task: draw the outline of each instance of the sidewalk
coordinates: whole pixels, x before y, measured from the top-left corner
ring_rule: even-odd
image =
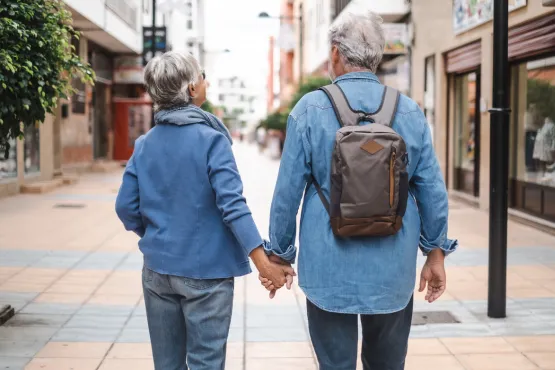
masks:
[[[141,286],[142,259],[136,245],[136,237],[124,231],[115,214],[113,205],[121,177],[119,173],[85,175],[79,184],[44,195],[24,195],[0,200],[0,305],[7,303],[16,307],[17,315],[0,328],[0,369],[55,370],[153,370]],[[487,214],[458,203],[452,203],[450,234],[461,241],[461,249],[448,259],[448,291],[438,302],[430,305],[424,302],[422,294],[415,294],[415,316],[406,370],[500,370],[555,369],[555,238],[528,227],[511,222],[509,226],[508,319],[490,320],[486,314],[487,284]],[[236,281],[234,312],[229,340],[227,369],[232,370],[313,370],[317,369],[306,326],[305,298],[298,286],[292,291],[279,291],[275,300],[269,300],[254,274]],[[256,147],[237,143],[235,147],[248,201],[261,231],[267,234],[269,207],[279,163],[259,155]],[[453,319],[459,323],[435,323],[444,319]]]

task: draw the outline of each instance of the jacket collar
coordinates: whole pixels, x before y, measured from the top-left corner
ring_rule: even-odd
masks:
[[[363,71],[365,72],[353,72],[345,74],[336,78],[333,82],[334,83],[345,80],[356,80],[360,79],[369,80],[377,83],[381,83],[380,82],[377,76],[373,73],[368,71]]]

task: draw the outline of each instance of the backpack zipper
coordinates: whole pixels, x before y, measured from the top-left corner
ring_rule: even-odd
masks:
[[[395,190],[394,192],[395,182],[395,172],[396,152],[394,148],[393,147],[390,162],[390,207],[393,207],[394,202],[394,198]]]

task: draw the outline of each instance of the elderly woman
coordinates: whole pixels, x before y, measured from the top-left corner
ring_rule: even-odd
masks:
[[[156,126],[136,141],[134,152],[127,165],[116,203],[116,212],[126,228],[140,236],[139,247],[144,256],[143,280],[144,298],[156,370],[182,369],[207,370],[224,369],[226,348],[233,303],[234,278],[251,272],[248,256],[252,259],[261,275],[265,276],[278,288],[286,283],[286,275],[294,274],[291,267],[271,263],[263,249],[263,243],[242,193],[242,184],[232,152],[230,135],[223,124],[214,116],[198,108],[205,101],[207,84],[205,76],[194,57],[185,53],[169,52],[150,61],[146,67],[144,77],[147,90],[154,103]]]

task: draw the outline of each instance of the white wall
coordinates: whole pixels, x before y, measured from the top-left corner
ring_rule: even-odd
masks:
[[[311,73],[314,71],[328,59],[329,55],[328,36],[328,32],[331,22],[331,18],[332,0],[305,0],[304,3],[304,48],[303,46],[304,53],[303,57],[304,73]]]
[[[346,6],[343,12],[355,12],[363,10],[370,10],[381,15],[385,15],[406,14],[410,9],[404,0],[388,0],[384,1],[368,0],[353,0]]]
[[[118,52],[131,52],[140,53],[142,50],[142,25],[141,21],[142,7],[142,0],[118,0],[125,1],[131,6],[136,8],[136,27],[133,28],[125,22],[111,9],[106,4],[106,0],[64,0],[74,14],[74,26],[79,29],[86,29],[85,34],[90,34],[90,38],[111,50]],[[98,27],[100,31],[94,31],[90,29]]]

